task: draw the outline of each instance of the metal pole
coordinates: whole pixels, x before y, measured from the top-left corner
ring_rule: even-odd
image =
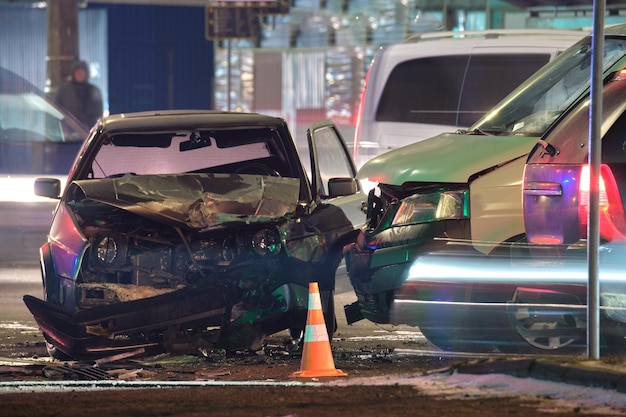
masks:
[[[604,24],[605,0],[594,0],[592,43],[592,53],[590,103],[589,157],[590,171],[590,195],[589,208],[587,261],[588,265],[587,314],[588,321],[587,330],[587,352],[590,359],[599,359],[600,355],[599,342],[599,269],[598,265],[599,247],[599,188],[601,153],[602,96],[602,62],[604,46]]]
[[[59,86],[69,74],[72,63],[79,58],[78,10],[77,0],[49,0],[47,3],[46,18],[47,16],[47,45],[46,68],[46,83],[45,90],[48,95],[54,96]]]
[[[227,111],[231,111],[231,74],[232,70],[231,65],[231,59],[232,51],[231,40],[232,39],[228,38],[227,43]]]

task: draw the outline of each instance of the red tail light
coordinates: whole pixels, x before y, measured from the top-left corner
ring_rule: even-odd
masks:
[[[622,240],[626,240],[626,217],[623,206],[618,187],[614,176],[608,165],[602,164],[600,170],[599,189],[600,237],[609,241]],[[587,232],[589,209],[590,173],[590,169],[589,165],[584,165],[581,171],[581,175],[579,185],[579,215],[581,236],[587,237]]]
[[[366,90],[371,69],[368,69],[366,75],[361,93],[357,114],[355,125],[355,131],[353,153],[353,160],[357,161],[359,141],[361,121],[362,117],[363,107],[365,100]]]

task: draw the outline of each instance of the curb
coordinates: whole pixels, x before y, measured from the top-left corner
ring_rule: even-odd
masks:
[[[602,369],[597,369],[574,363],[560,363],[553,360],[539,359],[512,359],[514,360],[491,361],[458,365],[455,370],[460,373],[475,374],[500,373],[516,377],[526,378],[528,377],[537,379],[611,390],[615,390],[621,393],[626,393],[626,371]]]

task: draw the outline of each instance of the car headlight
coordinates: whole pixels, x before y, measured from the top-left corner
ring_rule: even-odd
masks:
[[[107,265],[114,264],[118,256],[118,246],[116,241],[111,237],[106,236],[102,238],[96,245],[95,250],[98,260],[103,264]]]
[[[469,218],[468,192],[465,190],[459,190],[439,191],[434,193],[424,194],[416,194],[408,197],[402,200],[393,220],[392,225],[396,226],[431,222],[440,220]]]
[[[128,246],[127,241],[120,236],[100,236],[95,238],[92,244],[92,254],[94,255],[93,262],[100,267],[115,267],[123,265],[126,261],[126,258]]]
[[[277,230],[264,229],[259,231],[252,237],[252,241],[251,243],[254,250],[258,255],[265,256],[278,254],[281,250],[282,246],[282,243],[279,236]]]

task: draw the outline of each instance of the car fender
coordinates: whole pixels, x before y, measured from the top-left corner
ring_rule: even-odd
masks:
[[[470,193],[470,215],[471,235],[474,247],[481,252],[488,253],[501,244],[525,233],[522,211],[522,180],[526,157],[525,155],[493,170],[471,182],[469,187]]]

